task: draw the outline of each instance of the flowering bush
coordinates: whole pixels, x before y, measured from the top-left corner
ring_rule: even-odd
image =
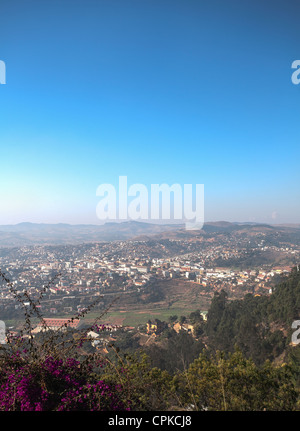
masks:
[[[95,379],[92,373],[92,365],[84,366],[78,361],[72,358],[62,359],[57,359],[50,357],[38,363],[26,363],[26,357],[21,359],[18,355],[11,358],[5,368],[2,366],[0,372],[0,410],[9,411],[13,410],[24,411],[42,411],[47,410],[68,411],[77,410],[102,411],[127,410],[130,408],[122,400],[123,395],[121,385],[109,385],[100,380]]]
[[[99,373],[108,362],[97,352],[82,355],[82,346],[87,340],[87,335],[90,330],[100,332],[106,329],[105,325],[95,322],[89,328],[77,333],[77,339],[69,332],[66,323],[59,331],[54,331],[47,327],[46,322],[40,314],[37,302],[33,302],[26,291],[21,296],[4,274],[0,270],[0,276],[7,284],[16,300],[23,306],[26,300],[31,305],[24,307],[25,322],[22,329],[17,336],[7,333],[7,345],[0,345],[0,411],[72,411],[76,410],[101,411],[117,411],[130,409],[129,397],[125,395],[124,387],[115,380],[108,383],[103,380],[104,373]],[[42,323],[43,329],[39,337],[35,337],[32,332],[32,317],[38,317]],[[82,315],[78,314],[76,317],[70,318],[70,322]],[[40,293],[40,298],[50,284]],[[88,313],[90,307],[83,312]]]

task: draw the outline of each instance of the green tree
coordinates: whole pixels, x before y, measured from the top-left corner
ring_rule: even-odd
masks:
[[[251,360],[244,357],[240,350],[228,355],[218,351],[214,357],[203,353],[191,364],[188,370],[176,376],[175,381],[176,392],[182,394],[181,402],[186,406],[193,405],[195,410],[239,410],[243,411],[284,410],[296,410],[297,392],[292,379],[291,368],[287,365],[277,367],[267,362],[260,368]]]
[[[173,388],[171,375],[167,371],[163,371],[156,367],[152,367],[150,359],[146,354],[135,353],[122,359],[119,355],[119,361],[116,366],[106,367],[101,377],[109,384],[116,383],[122,385],[124,400],[131,399],[131,409],[136,411],[143,410],[153,411],[166,410],[173,404],[176,397]]]

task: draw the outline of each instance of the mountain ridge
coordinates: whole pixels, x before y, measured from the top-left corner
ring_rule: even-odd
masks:
[[[234,222],[220,221],[206,222],[201,230],[190,231],[186,230],[184,224],[163,224],[128,220],[123,222],[109,222],[101,225],[87,224],[79,224],[55,223],[57,224],[24,222],[13,225],[0,225],[0,247],[9,247],[39,245],[51,245],[76,244],[90,242],[109,242],[119,240],[147,240],[148,238],[159,239],[167,239],[190,238],[201,235],[226,234],[230,234],[237,231],[245,232],[258,231],[267,232],[279,230],[281,232],[291,233],[300,231],[300,226],[271,225],[262,223]]]

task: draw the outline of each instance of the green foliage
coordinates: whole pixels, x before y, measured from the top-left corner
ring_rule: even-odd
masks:
[[[128,353],[136,351],[140,346],[136,338],[134,333],[121,330],[120,330],[116,332],[115,337],[117,340],[113,343],[118,349],[124,353]]]
[[[204,347],[203,343],[194,339],[190,334],[182,330],[178,334],[173,330],[169,332],[169,338],[165,339],[162,345],[158,343],[156,343],[145,349],[151,360],[153,366],[167,371],[172,374],[178,371],[181,371],[187,368],[192,362],[202,351]]]
[[[257,366],[252,360],[246,359],[240,351],[236,350],[235,352],[227,355],[223,352],[218,352],[214,355],[203,352],[185,369],[177,372],[173,375],[157,367],[153,367],[152,362],[146,354],[137,354],[120,359],[118,365],[110,368],[106,367],[100,378],[111,386],[116,384],[116,379],[124,391],[124,401],[131,399],[131,410],[148,410],[152,411],[175,410],[191,410],[236,411],[278,411],[282,410],[291,411],[297,409],[298,392],[293,377],[293,367],[286,364],[277,367],[267,360],[262,366]]]
[[[182,394],[181,399],[185,406],[192,405],[195,410],[238,410],[242,411],[281,410],[296,410],[297,392],[292,381],[291,367],[285,365],[277,368],[268,361],[261,367],[256,366],[252,360],[245,359],[239,350],[227,356],[219,351],[214,357],[203,353],[191,364],[188,370],[176,376],[174,384],[178,393]]]
[[[299,319],[300,315],[300,271],[294,268],[288,278],[283,281],[277,286],[273,295],[272,294],[268,312],[270,320],[278,320],[291,323],[294,319],[295,320]]]
[[[156,367],[152,367],[150,359],[146,354],[136,353],[133,355],[122,358],[119,355],[119,360],[117,366],[106,367],[101,378],[109,384],[113,384],[117,382],[124,388],[124,401],[130,399],[131,405],[131,409],[136,411],[141,410],[150,410],[152,411],[167,410],[172,402],[174,395],[172,388],[172,378],[169,373]]]
[[[179,319],[179,323],[181,324],[185,323],[187,319],[186,320],[186,316],[182,315],[181,315]]]
[[[281,282],[276,288],[274,293],[270,296],[254,296],[248,293],[243,300],[228,301],[227,295],[225,291],[215,294],[208,312],[208,319],[205,328],[205,334],[208,338],[208,344],[214,350],[222,350],[228,352],[233,352],[236,344],[241,350],[246,357],[251,358],[257,363],[262,364],[266,359],[273,360],[285,351],[286,346],[290,341],[290,329],[292,321],[300,318],[300,272],[294,269],[289,277]]]
[[[200,315],[200,310],[196,310],[195,312],[190,313],[189,318],[190,321],[192,325],[201,324],[203,322],[203,318],[201,314]]]

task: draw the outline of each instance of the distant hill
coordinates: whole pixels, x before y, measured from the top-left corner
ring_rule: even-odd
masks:
[[[48,245],[74,244],[90,242],[96,242],[120,240],[127,240],[140,235],[154,235],[184,226],[164,225],[131,221],[120,223],[108,223],[101,225],[92,225],[84,224],[78,225],[62,224],[64,223],[54,224],[22,223],[14,225],[0,225],[0,247],[6,247],[40,245]]]
[[[128,221],[120,223],[112,222],[101,225],[93,225],[87,224],[73,225],[61,223],[56,224],[30,223],[26,222],[13,225],[0,225],[0,247],[9,247],[39,245],[52,245],[75,244],[90,242],[104,242],[108,241],[136,239],[142,240],[153,239],[185,239],[214,234],[230,234],[237,232],[248,234],[252,232],[257,232],[268,233],[278,231],[290,240],[300,237],[300,225],[287,226],[283,225],[279,226],[263,224],[245,223],[234,223],[223,221],[205,223],[201,230],[187,231],[183,224],[160,224],[132,221]]]

